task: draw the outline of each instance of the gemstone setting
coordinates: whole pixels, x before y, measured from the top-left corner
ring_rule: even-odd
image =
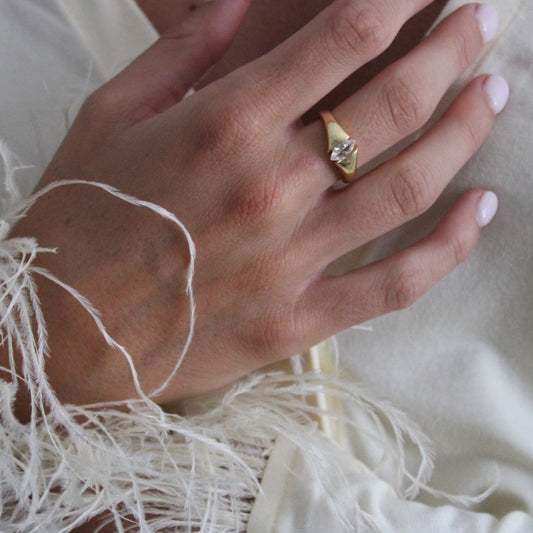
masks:
[[[343,161],[349,157],[354,151],[356,146],[354,139],[349,139],[340,143],[334,147],[331,153],[331,161],[335,162],[339,162]]]

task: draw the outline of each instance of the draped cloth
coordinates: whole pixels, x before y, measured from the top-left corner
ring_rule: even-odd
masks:
[[[144,402],[132,402],[127,416],[122,412],[61,405],[37,416],[31,431],[9,418],[14,388],[1,381],[0,435],[2,439],[0,530],[5,531],[66,531],[107,509],[119,530],[121,516],[135,517],[134,531],[247,531],[251,533],[336,531],[427,532],[515,533],[533,531],[532,354],[533,291],[531,287],[533,230],[530,220],[533,197],[528,182],[533,156],[528,144],[533,132],[533,106],[530,101],[533,7],[531,0],[494,0],[501,17],[500,32],[473,67],[449,90],[448,102],[473,75],[486,71],[504,75],[512,85],[511,99],[489,140],[425,216],[379,240],[346,262],[372,261],[415,240],[432,228],[459,193],[472,186],[493,188],[501,198],[500,213],[484,233],[472,257],[412,308],[347,331],[288,364],[248,376],[222,393],[179,405],[170,413]],[[30,238],[23,246],[8,239],[9,214],[16,217],[62,139],[85,97],[155,41],[158,35],[132,0],[4,0],[0,5],[0,131],[3,178],[0,196],[2,283],[6,317],[15,307],[15,285],[31,304],[32,254],[45,252]],[[94,417],[83,429],[73,423],[79,413]],[[465,2],[451,0],[446,12]]]

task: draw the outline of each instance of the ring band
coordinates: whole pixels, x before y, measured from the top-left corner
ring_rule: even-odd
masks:
[[[357,161],[358,147],[354,140],[347,134],[337,122],[331,112],[323,110],[320,114],[326,128],[328,143],[328,152],[330,154],[330,159],[340,171],[340,175],[342,180],[347,183],[353,182],[356,178],[357,168]]]

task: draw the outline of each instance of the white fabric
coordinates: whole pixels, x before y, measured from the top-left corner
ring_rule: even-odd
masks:
[[[158,34],[146,18],[136,3],[129,0],[55,0],[88,50],[105,79],[108,79],[151,44],[158,38]]]
[[[533,160],[530,144],[533,137],[533,103],[531,99],[533,48],[533,1],[512,2],[506,1],[495,2],[508,25],[502,24],[503,33],[471,74],[491,72],[503,75],[511,83],[511,97],[507,108],[498,119],[495,129],[481,150],[450,185],[438,205],[425,216],[376,244],[370,258],[378,257],[386,250],[403,246],[431,228],[460,192],[475,186],[494,189],[500,197],[500,210],[492,224],[484,230],[479,244],[470,258],[411,309],[374,320],[372,333],[355,330],[340,337],[343,363],[360,378],[371,383],[417,421],[437,444],[438,460],[433,485],[454,492],[474,491],[479,480],[490,478],[493,461],[498,464],[501,478],[498,491],[481,506],[500,515],[517,508],[533,511],[533,347],[533,255],[531,171]]]
[[[66,132],[77,111],[76,107],[90,90],[102,82],[102,75],[95,70],[93,59],[80,44],[74,32],[66,23],[60,11],[51,1],[41,3],[5,0],[0,3],[0,47],[2,51],[0,66],[0,136],[13,151],[27,164],[34,167],[19,172],[20,183],[26,195],[33,189]]]
[[[34,167],[19,172],[20,182],[26,195],[32,190],[53,155],[86,96],[153,42],[156,36],[155,32],[132,0],[57,0],[31,1],[1,0],[0,5],[0,46],[3,52],[0,66],[0,136],[24,163]]]
[[[502,202],[499,215],[485,231],[474,256],[412,309],[372,321],[372,331],[356,329],[340,335],[342,363],[356,376],[368,382],[416,420],[437,444],[437,469],[431,484],[452,493],[471,494],[484,490],[493,479],[493,464],[499,466],[500,482],[494,494],[469,512],[422,496],[419,502],[408,502],[395,497],[388,480],[388,464],[376,475],[368,473],[354,457],[372,463],[372,450],[367,450],[359,435],[347,431],[343,442],[348,451],[337,454],[350,478],[349,494],[377,524],[379,531],[395,533],[459,532],[480,533],[521,533],[533,531],[533,424],[532,301],[531,278],[533,267],[530,251],[533,233],[530,221],[532,197],[528,182],[533,159],[528,140],[533,137],[533,109],[528,92],[533,80],[531,69],[533,8],[531,0],[496,0],[502,19],[502,34],[475,68],[504,74],[512,84],[511,100],[486,146],[451,185],[440,202],[426,217],[380,241],[370,250],[369,260],[410,242],[433,225],[460,190],[479,184],[496,189]],[[3,52],[0,76],[0,135],[31,169],[25,169],[25,192],[31,190],[53,154],[83,97],[154,40],[154,31],[131,0],[2,0],[0,7],[0,42]],[[265,475],[264,495],[257,500],[249,533],[340,531],[335,510],[324,498],[307,463],[295,451],[290,465],[279,464],[275,450]],[[114,56],[98,43],[113,43],[116,38],[121,44]],[[283,494],[276,493],[277,510],[272,509],[269,491],[276,491],[283,485]],[[338,483],[338,502],[347,500],[346,485]]]
[[[501,15],[500,37],[489,46],[475,67],[452,88],[450,96],[455,94],[472,75],[487,72],[503,75],[511,83],[511,99],[485,146],[453,181],[435,207],[428,214],[373,244],[366,252],[365,261],[371,261],[413,242],[433,227],[461,192],[475,186],[496,190],[500,198],[500,210],[492,224],[483,231],[481,240],[471,257],[412,308],[371,321],[369,330],[355,329],[340,334],[341,364],[415,419],[435,443],[437,452],[436,469],[430,485],[454,494],[472,494],[484,489],[498,476],[497,488],[489,498],[468,510],[422,495],[417,503],[390,497],[387,465],[378,469],[379,477],[355,472],[350,476],[361,501],[377,522],[380,533],[442,533],[457,532],[480,533],[521,533],[533,531],[533,293],[533,243],[531,171],[533,167],[533,103],[531,99],[533,51],[533,1],[515,1],[493,1]],[[295,463],[279,482],[285,486],[284,505],[277,512],[277,525],[274,529],[256,528],[250,533],[333,530],[334,517],[310,486],[307,469]],[[364,449],[358,436],[351,433],[344,443],[354,456],[371,462],[372,450]],[[466,2],[454,1],[448,6],[446,13]]]
[[[68,531],[95,516],[120,524],[124,516],[135,521],[135,529],[144,532],[175,530],[178,525],[193,531],[244,532],[272,444],[281,434],[289,435],[296,449],[307,449],[304,455],[319,467],[316,476],[330,493],[343,475],[333,459],[337,449],[315,431],[314,405],[306,400],[336,404],[325,399],[329,392],[340,392],[371,410],[384,408],[370,403],[367,391],[359,390],[357,384],[343,383],[329,376],[295,374],[288,369],[245,377],[233,387],[212,396],[179,403],[174,412],[165,412],[146,398],[128,403],[129,410],[112,410],[109,406],[60,406],[46,380],[46,326],[35,289],[38,278],[44,276],[56,283],[86,308],[108,343],[117,346],[105,331],[105,325],[85,297],[33,264],[36,255],[53,251],[43,250],[31,236],[25,239],[8,239],[8,230],[36,197],[24,201],[17,188],[17,182],[24,178],[17,159],[5,143],[0,143],[0,330],[2,341],[11,350],[15,343],[24,362],[19,370],[30,385],[32,416],[29,424],[22,424],[13,416],[12,407],[16,389],[12,382],[0,379],[0,531],[7,533]],[[33,163],[35,145],[43,153],[37,170],[40,174],[52,155],[80,103],[91,90],[152,42],[153,33],[136,8],[128,15],[131,3],[95,3],[102,23],[94,30],[94,39],[114,44],[111,36],[119,28],[122,53],[108,53],[106,57],[94,57],[101,49],[90,44],[85,32],[90,32],[95,13],[75,8],[75,0],[58,9],[54,0],[12,0],[0,3],[0,17],[9,36],[19,38],[4,44],[12,46],[0,62],[6,75],[0,114],[10,120],[9,142],[18,139],[19,154],[25,163]],[[126,196],[108,187],[102,188],[122,201],[150,209],[165,217],[165,212],[158,207]],[[49,120],[35,125],[24,121],[27,106],[35,106],[34,114]],[[54,92],[44,104],[40,92],[52,75]],[[30,44],[41,29],[46,36],[50,26],[55,32],[43,43],[37,38],[38,52]],[[82,76],[72,67],[87,63],[93,67]],[[66,48],[73,60],[64,60],[64,72],[58,70]],[[37,173],[26,177],[26,191],[34,185]],[[128,58],[127,35],[134,35]],[[318,418],[326,427],[335,425],[319,415]],[[49,141],[44,148],[39,144],[41,134]],[[427,468],[420,471],[418,477],[427,478]],[[25,87],[24,98],[20,98],[18,87]],[[14,376],[15,366],[11,360],[8,369]],[[402,419],[396,425],[402,434]],[[18,30],[9,35],[8,26]],[[124,349],[118,347],[123,354],[132,363]],[[58,65],[57,69],[48,69],[47,65]]]

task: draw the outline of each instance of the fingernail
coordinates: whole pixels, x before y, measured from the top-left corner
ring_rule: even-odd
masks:
[[[484,43],[491,41],[496,36],[498,28],[499,20],[498,13],[496,9],[493,5],[484,3],[477,6],[476,13],[480,30]]]
[[[489,103],[491,108],[495,114],[499,114],[506,106],[510,92],[509,86],[505,79],[500,76],[492,75],[487,78],[484,84],[484,88],[489,100]]]
[[[486,191],[483,195],[479,201],[476,215],[477,221],[480,227],[485,227],[491,222],[495,215],[498,209],[498,198],[496,194],[491,191]]]

